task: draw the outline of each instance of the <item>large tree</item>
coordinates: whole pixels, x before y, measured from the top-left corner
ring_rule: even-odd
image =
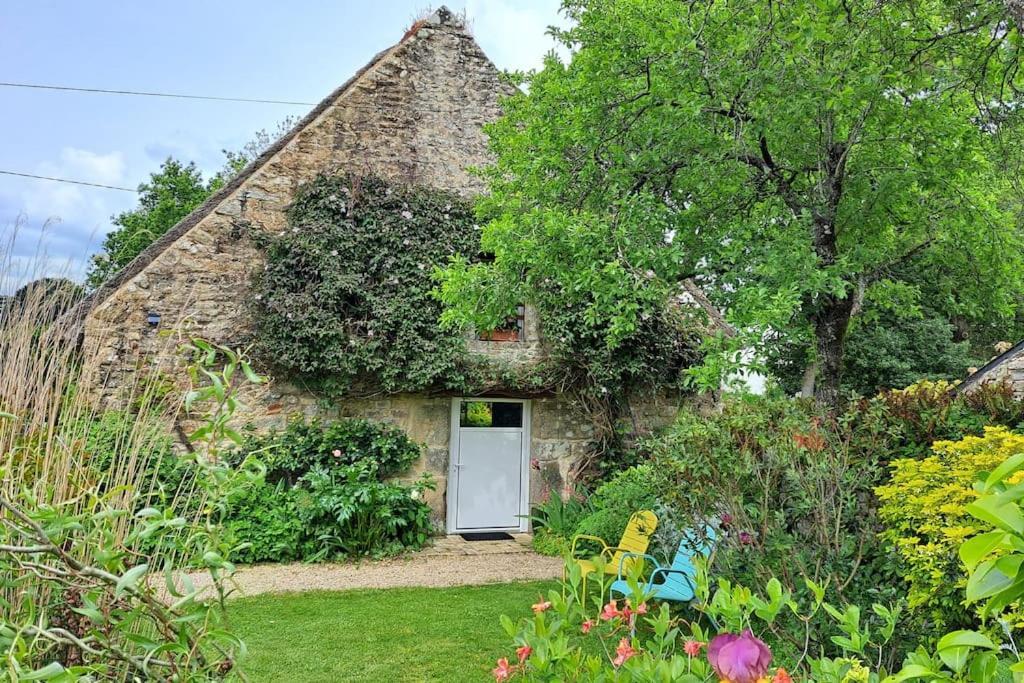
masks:
[[[588,291],[590,318],[608,320],[608,344],[616,345],[652,296],[669,301],[687,278],[697,279],[752,344],[808,340],[808,367],[817,374],[816,397],[830,405],[838,402],[846,332],[864,302],[919,301],[924,292],[941,292],[943,313],[972,319],[1011,315],[1023,271],[1020,226],[993,142],[1003,122],[978,119],[978,94],[991,84],[975,72],[969,85],[962,71],[963,55],[979,55],[992,42],[991,28],[973,27],[946,36],[951,20],[942,2],[883,3],[876,0],[709,1],[651,0],[568,0],[563,7],[574,26],[554,34],[572,53],[568,63],[549,55],[542,71],[520,78],[529,92],[506,101],[506,116],[489,129],[497,162],[488,172],[492,192],[481,208],[489,220],[482,241],[494,262],[471,265],[456,261],[443,277],[442,290],[452,322],[485,324],[515,300],[527,300],[555,281],[563,291]]]

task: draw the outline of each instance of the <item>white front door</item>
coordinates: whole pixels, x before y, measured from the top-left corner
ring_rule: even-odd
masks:
[[[528,509],[529,473],[529,405],[525,400],[485,399],[453,399],[447,520],[449,533],[479,530],[526,530]]]

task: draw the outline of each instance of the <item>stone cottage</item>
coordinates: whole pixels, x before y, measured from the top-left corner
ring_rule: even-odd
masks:
[[[1024,339],[1011,347],[1008,342],[1002,343],[1002,348],[997,347],[998,354],[982,367],[973,372],[962,382],[957,387],[957,392],[969,392],[985,383],[996,383],[1007,382],[1011,386],[1016,397],[1024,399]]]
[[[246,231],[253,229],[276,235],[286,227],[285,210],[299,187],[319,174],[352,171],[448,190],[469,197],[485,189],[469,169],[489,162],[483,125],[499,117],[499,99],[510,88],[455,15],[443,8],[422,21],[321,102],[286,135],[84,302],[84,347],[97,361],[97,382],[106,397],[117,397],[166,345],[162,332],[182,323],[194,335],[235,347],[253,328],[245,303],[252,274],[261,267],[261,252]],[[295,412],[329,418],[356,416],[389,421],[426,446],[418,470],[432,473],[438,486],[429,501],[439,526],[450,533],[480,530],[526,530],[530,503],[568,480],[572,463],[588,449],[591,433],[563,396],[487,396],[393,395],[328,404],[286,381],[273,380],[268,388],[244,397],[244,420],[263,430],[280,426]],[[473,340],[471,350],[529,362],[543,353],[538,322],[527,307],[514,341]],[[676,414],[673,400],[638,407],[640,419],[659,421]]]

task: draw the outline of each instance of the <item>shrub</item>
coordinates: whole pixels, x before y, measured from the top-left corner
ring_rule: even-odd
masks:
[[[593,511],[583,517],[577,528],[578,533],[598,536],[612,545],[617,544],[632,514],[640,510],[653,510],[658,504],[657,492],[659,481],[654,477],[652,468],[648,465],[639,465],[622,471],[598,487],[588,501]]]
[[[549,492],[546,500],[534,508],[531,517],[533,528],[533,547],[537,552],[547,555],[561,555],[568,549],[571,538],[578,530],[583,519],[592,512],[592,505],[582,492],[570,489],[566,491],[564,499],[558,492]]]
[[[249,453],[258,453],[267,468],[267,480],[273,483],[283,479],[293,485],[309,471],[318,468],[330,469],[339,466],[344,467],[367,460],[375,463],[380,478],[393,477],[406,471],[421,456],[421,447],[413,441],[401,430],[395,427],[362,419],[346,419],[324,424],[318,417],[307,421],[298,416],[290,420],[283,431],[272,431],[264,435],[249,435],[242,447],[233,454],[234,461]]]
[[[341,556],[385,555],[423,546],[431,532],[430,509],[422,500],[423,490],[433,487],[427,475],[411,485],[386,480],[405,473],[421,454],[421,447],[396,427],[355,418],[329,423],[297,417],[291,420],[283,431],[251,436],[229,458],[234,463],[252,455],[266,463],[265,483],[233,499],[227,525],[238,542],[245,544],[239,558],[249,562],[329,559]]]
[[[968,513],[967,506],[980,496],[974,485],[979,475],[991,471],[1012,455],[1024,452],[1024,437],[1001,427],[985,428],[982,437],[969,436],[959,441],[939,441],[932,446],[932,455],[921,460],[903,459],[892,462],[893,473],[890,483],[875,489],[881,502],[880,515],[887,528],[883,535],[902,560],[910,608],[918,609],[940,627],[970,627],[977,619],[962,603],[962,591],[966,582],[966,574],[957,556],[957,550],[964,539],[977,533],[983,526]]]

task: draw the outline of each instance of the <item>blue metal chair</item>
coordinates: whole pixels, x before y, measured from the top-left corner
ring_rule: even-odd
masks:
[[[716,536],[714,526],[707,524],[702,535],[694,530],[685,532],[670,566],[662,566],[652,555],[637,553],[625,553],[620,557],[617,578],[611,585],[609,590],[613,597],[617,593],[627,598],[631,591],[627,582],[623,575],[624,562],[628,557],[639,558],[652,562],[653,568],[645,585],[640,583],[645,595],[653,595],[653,599],[678,602],[691,602],[695,597],[695,585],[696,569],[692,563],[697,554],[705,558],[711,554]]]

